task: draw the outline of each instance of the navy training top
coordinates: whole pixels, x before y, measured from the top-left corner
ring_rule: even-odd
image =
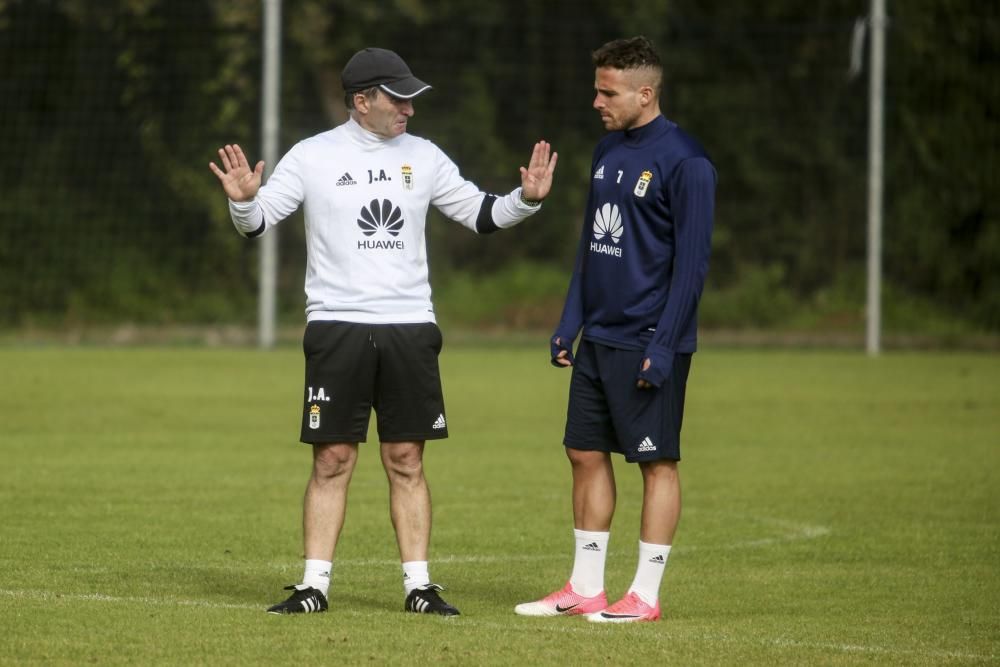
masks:
[[[708,268],[717,174],[701,144],[662,115],[642,127],[610,133],[597,144],[592,163],[592,180],[576,262],[560,323],[553,338],[559,337],[568,345],[583,328],[583,338],[617,348],[645,350],[652,367],[636,375],[659,387],[670,372],[674,354],[696,351],[697,309]]]

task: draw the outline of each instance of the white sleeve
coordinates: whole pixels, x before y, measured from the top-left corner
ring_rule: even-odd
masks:
[[[527,205],[521,199],[521,188],[517,187],[513,191],[502,197],[484,193],[477,186],[463,178],[454,162],[438,149],[436,153],[437,162],[431,203],[445,215],[477,233],[487,233],[501,229],[512,227],[540,209],[541,205]]]
[[[264,234],[268,228],[277,224],[297,209],[304,199],[304,187],[301,172],[300,150],[297,144],[279,161],[274,170],[253,200],[246,202],[229,201],[230,214],[235,227],[241,235],[252,238]]]
[[[502,229],[511,227],[521,222],[541,208],[541,202],[531,205],[525,204],[521,197],[521,187],[519,186],[503,197],[497,197],[492,206],[492,217],[495,224]]]

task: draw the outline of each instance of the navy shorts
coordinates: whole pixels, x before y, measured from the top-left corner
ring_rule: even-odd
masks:
[[[335,321],[313,321],[307,325],[303,340],[305,359],[305,385],[301,434],[301,442],[312,444],[366,441],[372,408],[376,411],[379,439],[383,442],[420,441],[447,438],[448,434],[438,363],[442,342],[441,332],[436,323],[391,324],[363,324]]]
[[[684,405],[686,383],[691,363],[692,354],[675,354],[670,376],[660,388],[639,389],[637,385],[639,368],[645,357],[644,351],[619,349],[582,339],[576,354],[572,373],[564,445],[572,449],[621,453],[629,463],[659,460],[680,461],[680,435]]]

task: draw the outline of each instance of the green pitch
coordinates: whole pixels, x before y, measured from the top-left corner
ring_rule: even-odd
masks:
[[[399,566],[387,508],[387,488],[374,446],[363,444],[333,578],[330,614],[275,618],[262,611],[301,575],[300,502],[309,465],[308,447],[296,443],[302,368],[298,350],[1,348],[0,354],[0,663],[7,664],[588,664],[980,664],[1000,659],[1000,357],[987,355],[889,354],[875,361],[853,353],[704,350],[694,358],[683,438],[684,513],[664,581],[663,622],[638,626],[594,626],[579,618],[528,619],[514,616],[512,607],[562,585],[570,572],[572,545],[569,472],[560,443],[569,373],[550,368],[544,339],[534,348],[446,346],[442,360],[451,440],[429,445],[427,463],[435,507],[431,573],[464,614],[454,620],[403,614]],[[611,598],[623,594],[635,570],[639,489],[638,471],[620,464],[618,506],[606,579]]]

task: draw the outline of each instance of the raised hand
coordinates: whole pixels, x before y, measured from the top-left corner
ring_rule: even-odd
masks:
[[[519,167],[522,181],[522,192],[524,197],[529,200],[538,201],[545,199],[551,188],[553,174],[558,158],[558,154],[551,151],[551,145],[544,141],[539,141],[534,146],[531,158],[528,167]]]
[[[264,162],[260,160],[252,171],[241,148],[236,144],[228,145],[218,150],[223,169],[219,168],[214,162],[209,162],[209,167],[218,178],[227,196],[234,201],[249,201],[253,199],[261,185]]]

